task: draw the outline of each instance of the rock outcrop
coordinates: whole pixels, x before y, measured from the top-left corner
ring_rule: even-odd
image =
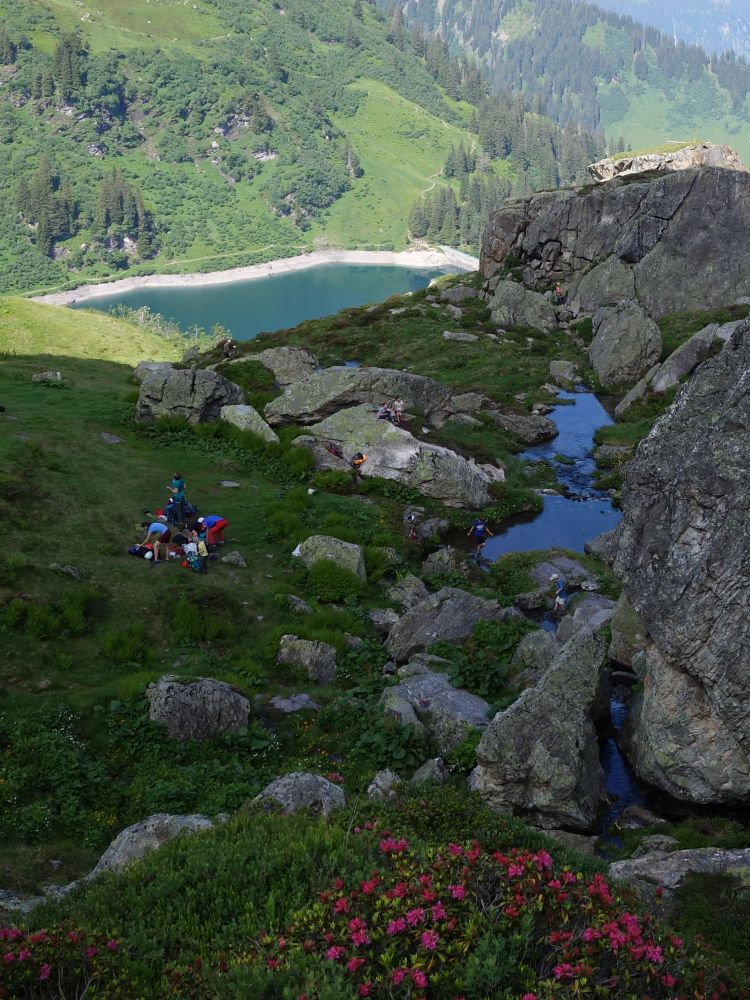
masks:
[[[409,725],[425,731],[440,753],[446,755],[464,739],[470,729],[483,729],[489,721],[489,705],[480,697],[453,686],[447,674],[442,669],[451,665],[441,658],[421,655],[412,658],[409,663],[398,670],[399,684],[386,689],[382,698],[384,716],[398,721],[401,726]]]
[[[268,443],[279,444],[279,439],[277,435],[252,406],[245,403],[221,407],[220,419],[244,431],[250,431]]]
[[[416,653],[439,641],[461,642],[469,638],[476,624],[481,621],[498,621],[521,616],[515,609],[503,608],[495,601],[482,598],[457,588],[445,587],[409,609],[392,628],[386,646],[388,653],[397,662],[404,662]]]
[[[172,362],[147,360],[141,360],[135,368],[133,374],[134,381],[141,383],[146,376],[152,372],[163,373],[173,370],[174,366]]]
[[[605,778],[599,762],[597,734],[592,719],[600,687],[600,668],[606,655],[607,644],[604,638],[588,629],[579,633],[563,647],[536,687],[526,689],[512,706],[496,715],[483,734],[477,749],[478,764],[470,777],[470,784],[494,810],[528,816],[535,824],[545,827],[565,826],[584,830],[591,827],[602,799]]]
[[[135,413],[138,422],[151,422],[162,416],[184,417],[192,424],[200,423],[219,419],[223,407],[244,402],[244,394],[239,387],[214,371],[198,369],[151,370],[143,376]]]
[[[750,868],[750,849],[739,849],[700,848],[680,851],[655,851],[641,856],[612,863],[608,869],[612,878],[633,883],[643,890],[654,890],[658,887],[670,894],[680,887],[687,875],[694,873],[711,876],[721,874],[737,875],[740,882],[746,885],[747,873]]]
[[[588,170],[593,179],[600,182],[608,181],[620,177],[630,177],[644,174],[672,172],[703,167],[721,167],[736,170],[744,170],[742,160],[730,146],[705,143],[700,145],[684,146],[667,153],[650,153],[617,157],[609,157],[588,166]]]
[[[436,426],[441,426],[453,411],[451,392],[446,386],[430,378],[394,369],[334,367],[314,373],[303,381],[288,386],[283,395],[265,406],[265,417],[272,427],[290,423],[313,424],[343,409],[365,403],[372,405],[399,397],[403,398],[406,410],[424,414],[428,421]]]
[[[634,298],[652,319],[677,311],[725,306],[748,293],[750,246],[750,173],[733,169],[706,167],[642,178],[617,179],[594,187],[541,193],[527,198],[508,201],[491,219],[484,234],[480,267],[486,280],[508,265],[508,258],[522,263],[524,284],[541,292],[557,281],[563,284],[569,304],[588,312]]]
[[[268,801],[276,803],[288,814],[302,808],[306,808],[327,818],[333,810],[344,807],[346,803],[345,794],[340,786],[320,776],[304,772],[292,772],[274,780],[253,800],[260,803]]]
[[[593,318],[593,338],[589,351],[590,362],[605,389],[634,384],[660,360],[662,345],[661,332],[655,322],[647,316],[636,301],[626,301],[613,306],[602,307],[595,312]]]
[[[318,561],[325,560],[330,561],[354,574],[362,580],[366,582],[367,576],[364,558],[364,552],[361,546],[331,536],[321,535],[312,535],[299,544],[299,555],[304,563],[308,568]]]
[[[236,731],[247,726],[250,712],[250,703],[246,697],[225,682],[207,678],[184,681],[173,675],[165,675],[157,682],[148,686],[149,720],[164,723],[170,736],[182,740],[204,740],[217,733]]]
[[[289,666],[305,671],[311,680],[316,683],[325,684],[331,683],[335,680],[337,669],[335,648],[326,642],[301,639],[294,635],[287,634],[281,637],[277,658],[277,664]]]
[[[489,303],[492,321],[503,327],[518,328],[532,328],[549,332],[558,325],[554,307],[540,293],[526,288],[523,284],[510,280],[501,280],[489,282],[488,291],[492,293]]]
[[[282,346],[275,348],[269,348],[256,355],[250,355],[241,359],[258,361],[271,372],[277,385],[282,388],[308,378],[317,370],[319,366],[317,357],[307,349],[289,346]]]
[[[747,663],[750,646],[750,564],[747,557],[750,480],[750,321],[740,325],[718,356],[703,363],[641,445],[626,471],[623,488],[623,517],[613,566],[648,635],[642,669],[644,686],[631,711],[629,753],[638,776],[677,798],[701,803],[750,803],[750,674]]]
[[[496,466],[478,464],[449,449],[420,440],[407,431],[384,420],[378,420],[367,404],[340,411],[309,428],[310,434],[295,438],[294,445],[309,449],[318,468],[349,469],[352,457],[359,451],[368,457],[357,471],[364,478],[375,477],[401,482],[451,506],[481,507],[491,502],[490,484],[504,481],[504,471]],[[345,457],[338,458],[326,449],[329,442],[337,444]]]
[[[178,835],[187,835],[212,829],[214,825],[212,820],[202,815],[174,815],[159,813],[151,816],[146,819],[123,830],[111,843],[87,877],[87,881],[98,877],[106,871],[122,869],[143,857],[147,851],[155,850]]]

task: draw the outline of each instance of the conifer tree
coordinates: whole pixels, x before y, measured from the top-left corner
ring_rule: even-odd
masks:
[[[17,52],[17,46],[7,33],[4,27],[0,24],[0,65],[9,65],[15,63]]]

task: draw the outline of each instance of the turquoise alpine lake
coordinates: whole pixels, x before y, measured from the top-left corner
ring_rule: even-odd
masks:
[[[323,264],[312,268],[248,280],[211,285],[164,287],[144,287],[72,303],[71,307],[110,311],[118,305],[134,308],[148,307],[152,311],[174,321],[184,330],[198,327],[210,332],[214,325],[221,324],[238,341],[251,340],[259,334],[292,327],[306,320],[327,316],[345,308],[380,302],[393,295],[416,291],[426,287],[432,279],[446,272],[390,266]]]

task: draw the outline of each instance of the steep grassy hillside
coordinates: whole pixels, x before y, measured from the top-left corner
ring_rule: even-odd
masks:
[[[515,184],[524,189],[540,180],[535,171],[540,152],[545,159],[545,183],[569,182],[600,149],[589,134],[576,135],[575,157],[552,122],[535,117],[533,135],[524,127],[529,110],[522,102],[493,98],[498,138],[479,158],[477,112],[484,117],[489,87],[471,63],[454,61],[441,43],[430,45],[391,25],[369,2],[337,0],[244,3],[240,0],[132,0],[128,4],[72,0],[0,0],[0,290],[31,290],[127,271],[208,270],[272,259],[328,243],[349,247],[403,247],[408,240],[411,205],[433,188],[452,149],[463,143],[476,154],[478,176],[503,174],[508,183],[474,208],[471,227],[442,234],[449,240],[476,243],[485,215]]]
[[[135,364],[143,358],[170,360],[178,360],[186,345],[174,337],[162,336],[136,325],[105,316],[94,311],[72,311],[14,297],[1,297],[0,302],[0,350],[9,355],[35,356],[38,368],[45,364],[45,359],[97,359],[124,364]]]
[[[486,70],[497,91],[521,90],[536,102],[534,106],[561,123],[578,120],[591,129],[602,127],[611,146],[621,139],[635,147],[701,135],[710,141],[732,143],[750,163],[750,66],[733,52],[710,57],[697,46],[674,41],[671,36],[577,0],[549,3],[544,0],[445,0],[415,4],[403,3],[406,22],[429,33],[440,31],[456,50],[472,53]],[[670,5],[660,4],[660,16],[668,18]],[[390,0],[378,0],[379,7],[388,9]],[[689,16],[684,3],[679,5],[683,17]]]

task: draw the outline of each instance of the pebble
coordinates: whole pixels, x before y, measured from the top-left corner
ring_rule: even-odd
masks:
[[[101,432],[100,437],[105,444],[112,445],[122,443],[123,439],[116,435],[105,432]]]
[[[225,488],[240,488],[240,483],[233,481],[225,480],[220,482],[220,485]]]

